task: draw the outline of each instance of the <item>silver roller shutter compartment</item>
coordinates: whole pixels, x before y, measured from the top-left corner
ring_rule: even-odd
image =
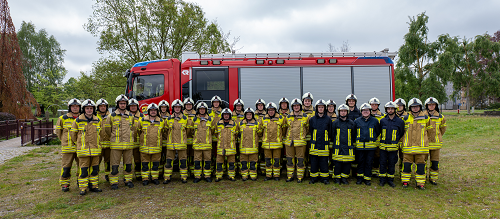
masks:
[[[281,67],[279,68],[240,68],[240,97],[245,103],[245,107],[250,107],[254,109],[256,100],[260,98],[264,99],[266,103],[273,102],[279,107],[279,101],[282,97],[286,97],[290,101],[294,98],[300,97],[300,68],[294,67]]]
[[[326,101],[330,99],[334,100],[338,107],[345,102],[345,97],[351,93],[351,67],[303,67],[303,92],[312,92],[314,99],[314,105],[317,100],[322,99]]]
[[[358,99],[358,107],[364,103],[368,103],[371,98],[376,97],[380,100],[380,111],[384,113],[384,105],[389,101],[391,101],[391,85],[392,87],[391,78],[391,72],[389,66],[379,66],[375,67],[354,67],[354,92]]]

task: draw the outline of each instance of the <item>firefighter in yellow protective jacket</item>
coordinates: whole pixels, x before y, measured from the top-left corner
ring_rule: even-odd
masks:
[[[134,168],[134,174],[137,181],[142,181],[141,174],[141,156],[139,146],[139,142],[137,136],[134,136],[134,146],[133,150]],[[139,111],[139,102],[135,99],[130,97],[129,102],[129,103],[127,108],[134,117],[135,121],[135,123],[139,122],[144,116],[144,114]]]
[[[255,104],[256,108],[254,115],[255,115],[255,119],[259,121],[261,124],[262,118],[264,118],[267,113],[265,108],[266,102],[262,99],[258,99]],[[258,173],[259,171],[261,175],[265,175],[265,160],[264,151],[262,147],[262,138],[259,138],[259,150],[258,157],[259,155],[258,162],[259,168]]]
[[[258,160],[259,140],[259,136],[262,131],[261,122],[255,118],[255,113],[252,108],[248,108],[244,111],[245,119],[239,122],[238,129],[241,137],[240,150],[240,157],[242,181],[246,181],[249,177],[253,181],[257,180],[257,164]]]
[[[101,153],[100,137],[101,125],[101,120],[96,115],[96,108],[95,104],[92,100],[88,99],[82,103],[82,114],[73,122],[71,130],[71,139],[76,145],[77,155],[79,159],[79,167],[80,175],[78,180],[80,191],[80,195],[85,195],[88,189],[93,192],[102,192],[102,190],[98,188],[98,181],[99,165]],[[88,187],[90,183],[91,187],[89,189]]]
[[[162,146],[160,163],[159,174],[159,180],[164,180],[164,167],[166,163],[166,158],[168,139],[168,131],[165,127],[162,137]],[[165,124],[170,116],[170,107],[169,103],[165,100],[161,100],[158,105],[159,109],[159,117],[161,117],[164,121]]]
[[[269,102],[266,107],[267,111],[267,115],[262,119],[263,135],[263,140],[262,147],[264,151],[266,166],[266,176],[265,181],[269,180],[273,178],[277,181],[279,180],[281,170],[280,161],[281,155],[281,151],[283,147],[283,143],[282,141],[284,136],[283,129],[286,125],[286,117],[282,116],[277,113],[277,107],[275,103]]]
[[[189,175],[193,175],[194,173],[194,164],[193,137],[194,132],[192,129],[188,129],[187,134],[187,157],[188,163]],[[183,113],[187,118],[191,124],[193,120],[196,116],[196,111],[194,108],[194,100],[188,97],[183,101],[184,107]]]
[[[403,153],[403,168],[401,178],[403,185],[403,189],[408,187],[412,172],[412,165],[416,163],[416,180],[417,188],[421,189],[425,189],[426,174],[425,171],[426,159],[429,153],[429,135],[432,128],[429,117],[422,111],[422,103],[418,98],[413,98],[408,102],[408,106],[410,109],[410,115],[404,116],[403,120],[405,123],[405,133],[403,137],[402,149]]]
[[[286,182],[290,182],[293,181],[295,169],[296,167],[296,174],[297,182],[301,183],[304,177],[305,167],[304,161],[306,148],[306,134],[308,133],[309,129],[308,125],[309,121],[309,117],[302,110],[302,103],[299,98],[294,98],[291,103],[292,111],[287,117],[286,121],[287,131],[284,143],[285,146],[287,163],[286,162],[287,170],[287,178]]]
[[[369,103],[372,109],[370,111],[371,115],[379,121],[379,124],[382,118],[384,118],[384,114],[382,114],[379,108],[381,103],[379,99],[375,97],[374,97],[369,100]],[[377,177],[379,176],[380,158],[380,136],[381,138],[380,134],[379,136],[376,143],[377,145],[374,156],[373,160],[372,173],[372,177]]]
[[[335,112],[335,111],[337,107],[335,101],[334,101],[331,99],[326,101],[327,107],[327,111],[326,115],[330,117],[332,122],[333,122],[337,119],[337,115]],[[330,156],[329,154],[329,173],[332,178],[333,178],[334,174],[334,168],[335,162],[333,159],[333,147],[334,143],[335,142],[331,141],[329,147],[330,151],[329,149]]]
[[[168,133],[169,133],[167,147],[167,156],[165,168],[164,184],[167,184],[171,182],[171,178],[173,171],[173,165],[176,153],[179,161],[179,167],[181,179],[182,183],[187,183],[188,174],[187,157],[187,135],[188,129],[192,129],[192,124],[190,120],[182,113],[183,106],[183,102],[177,99],[172,102],[173,113],[167,121]]]
[[[397,116],[402,119],[404,118],[404,116],[408,115],[406,107],[406,103],[404,99],[400,98],[399,98],[394,101],[395,103],[398,107],[396,110],[396,116]],[[403,139],[401,137],[399,144],[398,154],[399,158],[399,168],[402,172],[403,157],[402,146],[402,141]]]
[[[291,113],[290,110],[290,103],[288,99],[284,97],[279,100],[279,108],[278,113],[283,116],[286,117]]]
[[[151,179],[154,184],[157,185],[159,184],[159,173],[161,156],[162,144],[162,137],[164,132],[165,124],[165,120],[158,115],[158,106],[154,103],[150,103],[147,108],[147,115],[140,119],[136,126],[137,130],[137,134],[139,139],[141,158],[141,165],[142,163],[141,172],[142,184],[145,186],[149,184],[149,177],[151,174]]]
[[[108,109],[109,105],[107,101],[106,100],[101,98],[96,102],[97,110],[97,116],[101,121],[100,143],[101,145],[102,151],[101,155],[102,159],[100,160],[104,163],[105,173],[105,180],[109,182],[109,175],[111,170],[110,159],[110,148],[109,143],[110,145],[109,137],[105,131],[104,132],[104,127],[105,121],[110,114],[111,114]]]
[[[123,171],[125,184],[130,188],[134,187],[132,181],[133,173],[132,164],[135,132],[134,129],[134,124],[135,120],[133,115],[126,109],[128,104],[128,98],[122,94],[117,97],[115,101],[117,109],[106,119],[104,127],[107,134],[110,138],[110,147],[111,151],[110,155],[111,169],[110,177],[109,177],[112,191],[118,189],[119,176],[118,178],[119,171],[118,169],[123,156],[123,165],[124,169]]]
[[[206,182],[212,182],[211,176],[212,146],[212,136],[214,132],[214,125],[212,118],[208,114],[208,106],[205,102],[200,102],[197,106],[197,112],[196,116],[193,120],[193,124],[194,134],[193,138],[194,160],[194,174],[195,178],[193,182],[198,183],[203,175]]]
[[[56,134],[61,141],[61,146],[62,164],[60,177],[59,182],[61,186],[63,192],[69,191],[71,174],[71,168],[74,160],[78,168],[79,165],[76,151],[76,147],[73,142],[71,138],[70,131],[73,123],[80,113],[81,103],[78,99],[74,98],[68,102],[68,113],[59,117],[56,126],[55,130]],[[77,174],[78,176],[78,169]]]
[[[236,122],[231,118],[232,114],[231,110],[228,108],[226,108],[221,111],[221,119],[217,123],[215,132],[218,137],[217,147],[216,166],[216,177],[215,181],[218,182],[222,179],[224,171],[224,166],[228,166],[227,170],[230,181],[235,181],[235,158],[237,150],[236,144],[236,140],[238,133],[238,126]],[[227,165],[224,164],[227,162]]]
[[[222,104],[223,104],[222,99],[218,96],[216,95],[212,97],[211,102],[211,108],[208,113],[209,115],[212,119],[214,124],[217,124],[218,122],[221,118]],[[216,163],[215,158],[216,160],[217,150],[217,145],[218,139],[216,134],[212,135],[212,154],[213,164],[212,168],[216,169],[215,168],[214,164]]]
[[[439,103],[437,99],[433,97],[429,97],[425,102],[426,111],[426,115],[430,117],[430,122],[432,127],[429,131],[429,158],[430,162],[429,175],[429,180],[432,185],[437,185],[438,176],[439,170],[439,158],[440,150],[442,146],[443,142],[442,137],[445,133],[447,128],[446,121],[443,115],[439,111]]]
[[[303,94],[302,99],[301,99],[303,104],[302,108],[303,112],[307,114],[309,118],[309,119],[315,115],[315,110],[312,104],[314,99],[312,94],[309,92],[307,92]],[[305,155],[306,173],[307,174],[308,174],[311,167],[310,165],[309,158],[310,158],[309,153],[310,145],[311,133],[307,132],[309,133],[306,136],[306,141],[307,143]]]

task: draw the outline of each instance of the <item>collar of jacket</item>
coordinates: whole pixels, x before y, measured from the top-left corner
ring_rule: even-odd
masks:
[[[69,118],[75,118],[73,115],[73,113],[69,112],[65,115]],[[80,117],[79,116],[79,115],[78,113],[76,118]]]
[[[151,121],[150,117],[151,116],[147,115],[143,117],[143,121]],[[159,116],[156,116],[154,120],[156,122],[160,122],[161,121]]]
[[[298,115],[295,115],[295,112],[290,113],[288,116],[289,117],[294,117],[298,118],[307,117],[307,113],[306,115],[305,113],[301,111],[300,110]]]
[[[281,115],[280,115],[276,113],[275,114],[272,118],[269,114],[266,114],[264,119],[270,119],[277,118],[277,119],[281,118]]]
[[[280,111],[280,114],[287,113],[285,114],[290,114],[292,113],[288,110],[282,109],[278,110]]]
[[[242,115],[243,111],[237,112],[236,110],[232,112],[233,117],[234,116],[243,115],[243,113]]]
[[[371,115],[374,116],[382,116],[382,114],[378,108],[377,110],[374,110],[376,111],[371,110]]]
[[[114,111],[116,115],[121,115],[120,111],[121,110],[117,109]],[[130,114],[132,113],[127,110],[125,110],[124,113],[124,115],[132,115]]]
[[[424,112],[422,111],[420,111],[418,115],[416,117],[412,114],[414,113],[408,113],[408,116],[410,116],[414,118],[414,120],[426,119],[425,118],[426,116]]]
[[[185,110],[184,109],[183,114],[188,115],[192,115],[196,114],[195,110],[191,109],[192,110],[187,111],[189,110]]]
[[[265,110],[260,111],[258,110],[254,112],[256,113],[255,114],[261,115],[265,115],[266,114]]]
[[[216,114],[221,114],[219,113],[223,110],[222,109],[221,107],[217,107],[217,108],[212,107],[211,110],[212,111],[218,113]]]
[[[233,125],[234,127],[235,123],[231,118],[228,122],[228,125]],[[222,118],[219,122],[219,124],[224,124],[225,123],[223,119]]]
[[[208,114],[205,113],[203,116],[201,114],[197,114],[196,117],[199,118],[203,118],[208,119],[209,118]]]
[[[170,113],[167,112],[164,114],[160,112],[159,115],[160,116],[164,118],[166,118],[170,117]]]
[[[252,121],[251,119],[249,123],[247,120],[247,119],[242,120],[241,123],[244,124],[256,124],[256,120],[252,118]]]
[[[108,111],[105,112],[103,116],[102,113],[99,111],[97,112],[100,116],[105,117],[109,116],[111,113]]]
[[[94,121],[99,121],[99,118],[97,116],[93,115],[92,114],[92,118],[90,120],[85,116],[86,115],[82,113],[82,114],[79,115],[77,119],[80,121],[85,121],[89,122]]]
[[[334,118],[332,117],[337,117],[335,112],[329,113],[331,112],[327,112],[327,114],[328,116]]]
[[[304,106],[303,109],[304,112],[310,111],[310,112],[314,111],[314,107],[311,106],[307,107]]]

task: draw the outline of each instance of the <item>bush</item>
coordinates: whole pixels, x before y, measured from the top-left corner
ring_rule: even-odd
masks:
[[[46,145],[61,145],[61,142],[59,138],[55,138],[51,139],[48,143],[47,141]]]
[[[16,120],[16,117],[12,114],[5,112],[0,112],[0,121],[12,120]]]
[[[500,109],[500,103],[494,103],[492,104],[491,104],[486,108],[491,109]]]

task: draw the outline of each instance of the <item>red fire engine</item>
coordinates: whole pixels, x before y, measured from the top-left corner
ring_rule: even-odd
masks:
[[[382,104],[395,99],[394,80],[394,64],[392,60],[397,53],[385,51],[360,53],[356,52],[336,53],[288,53],[222,54],[200,55],[193,53],[184,53],[182,59],[186,61],[182,62],[177,59],[156,60],[137,63],[126,73],[127,81],[126,93],[128,97],[136,98],[140,104],[143,112],[149,103],[158,103],[162,100],[166,100],[170,103],[174,100],[190,97],[195,101],[206,101],[210,107],[210,99],[216,94],[226,101],[225,106],[232,108],[232,104],[237,98],[241,98],[245,103],[245,107],[254,107],[255,100],[261,98],[268,102],[278,102],[283,96],[290,100],[301,97],[303,93],[310,92],[314,95],[314,99],[334,100],[338,105],[345,103],[345,97],[352,92],[358,97],[358,106],[374,97],[379,98]]]

